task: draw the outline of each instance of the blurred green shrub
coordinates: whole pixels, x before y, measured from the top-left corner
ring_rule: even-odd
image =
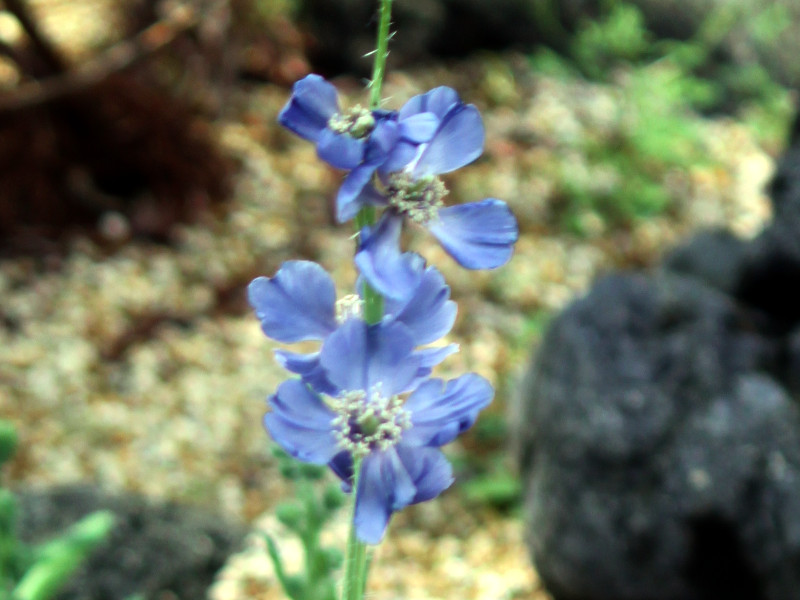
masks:
[[[600,219],[605,227],[625,226],[668,210],[673,199],[665,181],[670,173],[708,164],[710,159],[704,145],[705,114],[727,111],[750,126],[761,143],[775,151],[781,146],[791,113],[790,93],[772,79],[763,67],[755,62],[745,68],[713,61],[719,44],[736,16],[728,4],[709,14],[699,32],[690,40],[654,40],[638,7],[622,0],[607,0],[600,18],[581,23],[565,55],[542,49],[530,58],[534,70],[567,80],[581,78],[614,84],[621,113],[612,117],[612,128],[596,136],[590,132],[575,139],[570,149],[586,161],[581,170],[567,165],[557,173],[556,201],[559,224],[578,235],[590,233],[588,214]],[[773,22],[782,18],[779,11],[765,9],[752,23],[763,37],[777,25]]]
[[[265,535],[265,541],[269,557],[275,570],[276,576],[287,597],[293,600],[336,600],[336,574],[343,561],[343,556],[339,550],[321,545],[320,534],[346,500],[338,484],[324,482],[328,469],[323,466],[301,463],[276,446],[272,449],[273,456],[277,459],[282,476],[295,484],[295,497],[276,506],[276,517],[302,544],[304,556],[303,570],[299,573],[286,573],[278,544],[271,536]]]

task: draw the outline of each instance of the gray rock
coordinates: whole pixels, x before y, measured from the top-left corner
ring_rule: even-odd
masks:
[[[96,510],[109,509],[116,515],[116,522],[109,539],[93,553],[85,565],[78,570],[58,596],[57,600],[124,600],[139,594],[146,598],[167,598],[179,600],[202,600],[215,575],[230,554],[238,550],[246,532],[244,526],[207,511],[171,503],[160,503],[135,495],[110,495],[90,487],[65,487],[37,491],[31,490],[20,494],[21,513],[19,527],[21,537],[28,542],[42,542],[52,539],[82,517]]]
[[[666,270],[694,278],[710,285],[723,293],[734,294],[742,279],[748,247],[748,243],[727,230],[700,231],[683,244],[671,251],[664,257],[663,266]]]
[[[762,316],[696,279],[665,272],[655,275],[615,275],[599,281],[586,297],[573,303],[553,323],[522,389],[520,451],[522,476],[527,483],[528,542],[541,577],[556,600],[687,600],[736,599],[793,600],[800,588],[800,410],[779,380],[784,372],[785,350],[774,338],[760,333]]]
[[[777,331],[785,332],[800,322],[800,286],[793,284],[800,280],[800,115],[793,126],[790,146],[780,160],[769,190],[774,214],[773,220],[748,248],[744,260],[742,277],[734,293],[741,301],[764,312],[774,320]]]

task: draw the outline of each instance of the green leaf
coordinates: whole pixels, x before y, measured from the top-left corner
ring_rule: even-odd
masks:
[[[95,548],[106,539],[114,523],[114,515],[108,511],[98,511],[85,517],[71,527],[63,537],[46,543],[35,550],[36,560],[19,582],[12,595],[15,600],[46,600],[52,597]]]

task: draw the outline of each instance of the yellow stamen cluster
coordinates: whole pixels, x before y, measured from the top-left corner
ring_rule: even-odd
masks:
[[[372,388],[369,393],[362,390],[347,391],[329,401],[329,406],[338,415],[332,422],[335,437],[340,447],[350,452],[355,458],[364,456],[374,449],[385,450],[396,444],[399,440],[403,431],[411,426],[411,414],[403,408],[403,401],[399,396],[383,397],[379,385]]]
[[[424,225],[437,218],[439,209],[443,204],[443,199],[447,193],[445,185],[437,176],[426,176],[416,179],[412,178],[410,174],[402,172],[392,174],[389,179],[387,187],[387,195],[389,199],[389,204],[413,222]]]
[[[349,135],[354,138],[359,139],[367,137],[375,127],[375,120],[372,114],[369,110],[357,105],[344,113],[338,113],[332,116],[328,122],[328,128],[336,133]]]

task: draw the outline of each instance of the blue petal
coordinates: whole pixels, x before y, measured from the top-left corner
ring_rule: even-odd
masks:
[[[301,354],[280,349],[275,351],[275,356],[277,361],[282,367],[291,372],[300,375],[304,383],[310,386],[318,393],[334,396],[338,394],[340,390],[328,380],[327,375],[320,362],[319,353]]]
[[[383,214],[376,227],[362,230],[360,247],[355,257],[355,262],[360,272],[372,287],[384,296],[402,301],[414,292],[420,283],[424,267],[424,260],[418,255],[411,253],[401,253],[399,248],[402,218],[388,211]]]
[[[479,412],[491,402],[494,392],[488,381],[475,373],[469,373],[448,382],[445,387],[440,379],[430,379],[418,387],[405,404],[405,409],[411,413],[412,427],[404,432],[403,438],[404,444],[440,446],[450,442],[459,434],[471,427],[477,418]]]
[[[333,472],[342,480],[342,488],[345,493],[352,491],[353,463],[352,455],[347,451],[341,451],[333,457],[333,459],[328,463]]]
[[[366,330],[367,326],[362,320],[350,319],[326,339],[320,354],[320,361],[331,382],[343,390],[365,390],[368,350]]]
[[[366,145],[366,140],[354,138],[347,134],[335,133],[329,129],[325,129],[320,133],[317,145],[317,154],[319,158],[336,168],[347,170],[353,169],[363,162]]]
[[[454,480],[450,463],[441,451],[436,448],[428,447],[410,447],[400,442],[396,447],[396,451],[407,472],[413,480],[416,492],[411,504],[415,504],[435,498],[451,485]]]
[[[410,163],[415,158],[419,152],[420,147],[416,144],[400,140],[395,145],[388,157],[379,168],[379,173],[384,175],[390,173],[400,170]]]
[[[261,323],[262,329],[267,336],[281,342],[292,342],[323,339],[336,328],[335,311],[336,294],[333,281],[324,269],[317,264],[309,261],[286,261],[273,278],[258,277],[248,285],[248,299]]]
[[[436,175],[450,172],[472,162],[480,156],[483,150],[484,140],[484,129],[479,111],[474,105],[457,106],[446,115],[436,133],[422,153],[412,172],[413,177],[417,178],[427,175]]]
[[[450,289],[446,284],[442,275],[438,270],[430,265],[424,272],[417,288],[413,295],[405,302],[400,302],[387,298],[385,304],[385,309],[387,313],[392,315],[394,319],[406,325],[411,331],[414,336],[416,345],[424,345],[439,339],[449,332],[455,320],[457,309],[456,303],[450,300]]]
[[[343,183],[339,190],[336,201],[337,221],[342,223],[354,218],[361,208],[373,202],[375,195],[379,193],[368,184],[375,171],[375,166],[361,165],[352,170],[345,178]]]
[[[403,120],[420,113],[429,112],[434,114],[439,120],[443,119],[450,110],[456,106],[462,104],[457,92],[451,88],[444,86],[440,86],[429,91],[423,94],[412,97],[399,111],[399,119]]]
[[[340,450],[332,431],[331,422],[336,416],[317,395],[312,392],[301,381],[293,379],[282,383],[275,394],[269,400],[269,405],[273,409],[264,416],[264,424],[275,441],[291,455],[302,461],[317,464],[327,464]]]
[[[367,383],[370,388],[380,383],[382,394],[386,397],[410,391],[417,386],[416,375],[420,366],[420,359],[413,352],[415,343],[413,337],[406,327],[399,323],[386,322],[370,326],[367,331],[369,353],[368,358]]]
[[[278,118],[280,124],[306,140],[317,141],[321,133],[326,129],[329,119],[339,111],[337,95],[335,87],[318,75],[311,74],[294,84],[292,96],[287,104],[282,110]]]
[[[433,112],[423,112],[404,119],[398,122],[399,128],[399,136],[404,139],[417,144],[428,142],[433,136],[439,126],[440,120]]]
[[[518,226],[515,218],[506,204],[500,200],[489,198],[477,203],[470,203],[443,208],[438,211],[438,218],[428,223],[427,227],[448,253],[462,266],[469,269],[492,269],[505,264],[510,258],[513,252],[513,246],[518,237]]]
[[[397,142],[399,137],[399,130],[398,123],[394,120],[387,119],[378,122],[369,137],[364,155],[364,161],[375,166],[382,164],[387,158]]]
[[[413,481],[400,460],[393,447],[385,451],[369,453],[363,460],[358,482],[354,518],[356,535],[363,543],[378,544],[382,538],[392,512],[399,510],[413,501],[417,491]]]
[[[438,347],[433,347],[416,350],[414,354],[419,357],[421,367],[430,369],[440,363],[449,356],[459,351],[459,344],[447,344],[449,345]]]
[[[410,389],[415,389],[421,384],[429,378],[434,367],[439,364],[447,357],[459,351],[459,344],[451,344],[441,347],[432,347],[416,350],[411,354],[420,362],[414,379],[410,385]]]
[[[419,359],[411,354],[415,343],[406,327],[398,323],[380,323],[369,327],[362,321],[351,319],[344,324],[324,342],[320,355],[321,363],[330,381],[343,390],[370,390],[377,384],[381,384],[382,394],[389,396],[411,390],[419,365]]]

